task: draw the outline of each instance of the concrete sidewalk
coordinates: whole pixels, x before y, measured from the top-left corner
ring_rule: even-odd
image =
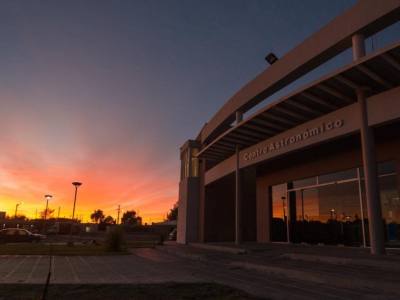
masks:
[[[97,283],[105,284],[124,283],[191,282],[214,282],[240,289],[257,296],[275,299],[353,299],[357,298],[380,299],[400,299],[400,270],[354,265],[340,265],[323,262],[318,263],[292,257],[283,256],[276,251],[261,251],[238,255],[212,250],[195,248],[188,246],[173,245],[161,246],[155,249],[132,249],[132,255],[110,256],[57,256],[52,258],[52,274],[51,283],[76,283],[80,284]],[[0,261],[0,284],[27,283],[44,284],[47,275],[49,264],[49,257],[43,256],[1,256]]]

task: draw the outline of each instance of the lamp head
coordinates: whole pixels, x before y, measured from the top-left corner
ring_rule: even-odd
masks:
[[[82,183],[80,182],[72,182],[72,184],[76,187],[78,187],[82,185]]]
[[[275,54],[271,52],[271,53],[268,54],[265,58],[266,61],[271,65],[275,63],[278,59],[278,58]]]
[[[45,197],[46,200],[51,200],[52,199],[52,195],[46,194]]]

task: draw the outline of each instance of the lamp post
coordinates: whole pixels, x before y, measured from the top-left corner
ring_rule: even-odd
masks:
[[[75,211],[76,202],[77,194],[78,187],[82,185],[82,183],[80,182],[72,182],[72,186],[73,184],[75,188],[74,200],[73,207],[72,217],[72,221],[74,219]]]
[[[20,202],[16,204],[15,211],[14,219],[16,219],[17,215],[18,207],[23,203]]]
[[[70,230],[70,242],[69,240],[68,245],[72,246],[73,244],[72,238],[73,228],[73,222],[75,214],[75,210],[77,194],[78,187],[82,185],[82,183],[80,182],[72,182],[72,185],[75,187],[74,200],[73,206],[72,219]]]
[[[42,228],[44,235],[46,232],[46,222],[48,210],[48,204],[49,200],[53,199],[52,198],[52,195],[46,194],[45,196],[46,202],[46,206],[44,214],[44,219],[43,230]]]
[[[53,199],[52,198],[52,195],[46,194],[48,195],[45,195],[46,202],[46,206],[44,215],[44,219],[46,222],[48,210],[48,204],[49,200]]]

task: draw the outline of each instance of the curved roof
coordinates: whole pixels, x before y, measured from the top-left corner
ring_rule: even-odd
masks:
[[[228,158],[234,154],[236,145],[244,148],[276,135],[289,129],[340,108],[356,102],[356,88],[368,87],[367,92],[368,97],[384,92],[400,85],[400,42],[396,44],[364,57],[324,77],[265,107],[219,136],[199,152],[198,156],[211,160],[217,163]]]
[[[227,102],[212,118],[202,129],[200,135],[200,141],[204,144],[208,143],[229,126],[228,125],[234,121],[236,111],[246,112],[267,97],[286,86],[295,80],[323,63],[351,46],[351,37],[355,34],[361,32],[367,37],[379,31],[400,19],[400,0],[387,0],[383,1],[369,0],[362,0],[343,14],[339,16],[288,53],[275,63],[247,84],[232,97]]]

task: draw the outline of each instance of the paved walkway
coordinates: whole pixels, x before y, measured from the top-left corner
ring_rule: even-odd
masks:
[[[171,281],[196,281],[196,278],[188,271],[181,268],[172,268],[183,260],[153,249],[142,248],[134,251],[134,255],[108,256],[56,256],[52,257],[52,272],[51,283],[146,283]],[[0,283],[43,283],[49,270],[50,260],[48,256],[0,256]]]
[[[258,296],[279,299],[400,299],[400,266],[396,257],[389,265],[365,265],[365,257],[350,264],[346,261],[326,260],[318,262],[314,255],[298,256],[291,256],[287,253],[272,255],[269,250],[240,255],[182,246],[173,245],[150,249],[132,249],[132,255],[112,256],[57,256],[52,258],[52,283],[149,283],[173,281],[178,282],[215,282],[235,287]],[[17,283],[45,283],[49,265],[49,256],[0,256],[0,284]]]

